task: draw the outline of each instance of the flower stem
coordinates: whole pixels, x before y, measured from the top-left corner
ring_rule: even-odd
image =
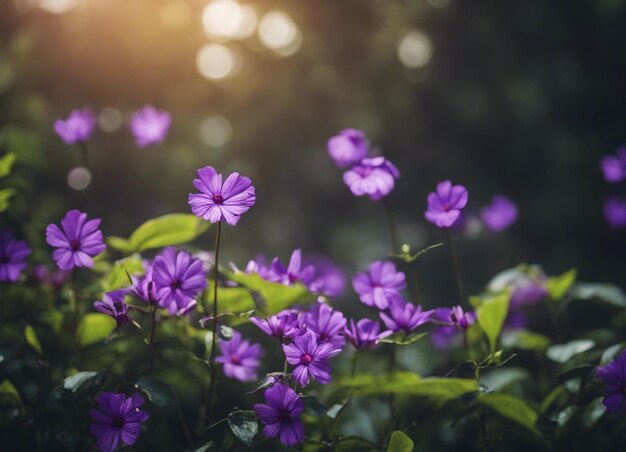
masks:
[[[451,259],[454,270],[457,286],[460,304],[460,305],[465,306],[467,302],[465,298],[463,281],[462,280],[458,259],[455,247],[452,239],[452,235],[449,228],[446,229],[448,245],[450,252]]]
[[[151,312],[151,326],[149,342],[149,362],[148,373],[151,374],[153,370],[154,362],[154,348],[155,344],[156,322],[156,316],[157,306],[155,302],[153,302]]]
[[[218,274],[219,252],[221,233],[221,220],[217,224],[215,247],[213,294],[213,308],[212,331],[212,338],[211,351],[209,363],[210,363],[211,375],[207,407],[207,424],[210,425],[211,421],[211,414],[215,385],[216,373],[215,359],[217,336],[218,296]]]

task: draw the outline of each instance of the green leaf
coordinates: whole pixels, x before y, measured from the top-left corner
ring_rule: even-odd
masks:
[[[587,406],[582,413],[581,418],[583,424],[586,429],[591,429],[597,422],[606,412],[606,407],[602,404],[603,397],[598,397],[591,401]]]
[[[13,153],[8,153],[0,158],[0,178],[5,177],[10,174],[13,165],[16,159],[16,155]]]
[[[179,400],[177,395],[173,388],[169,385],[156,377],[149,375],[142,376],[136,383],[135,387],[143,391],[151,402],[160,407],[170,406],[179,404]]]
[[[25,338],[28,344],[41,355],[44,353],[42,349],[41,344],[37,336],[35,331],[31,325],[27,325],[24,331]]]
[[[16,190],[12,188],[6,188],[0,190],[0,212],[2,212],[6,210],[9,206],[9,200],[16,192]]]
[[[573,286],[571,293],[571,298],[574,300],[596,300],[614,305],[620,307],[626,307],[626,294],[618,287],[612,284],[606,283],[578,283]]]
[[[407,335],[402,332],[396,333],[380,340],[381,343],[391,343],[397,345],[408,345],[416,342],[429,334],[428,332],[418,333],[414,333],[407,336]]]
[[[248,411],[238,410],[231,412],[228,416],[228,422],[231,430],[235,437],[236,437],[249,447],[251,446],[255,435],[258,433],[258,424],[256,419],[256,415],[254,411]]]
[[[388,452],[413,452],[414,444],[411,438],[401,431],[395,431],[391,434],[386,450]]]
[[[5,398],[9,398],[14,399],[17,403],[21,402],[21,398],[17,390],[10,380],[4,379],[0,385],[0,397],[4,399]]]
[[[369,441],[364,438],[356,436],[349,436],[341,438],[334,443],[334,450],[338,452],[379,452],[381,447]]]
[[[490,407],[503,416],[525,427],[533,432],[537,432],[535,426],[538,417],[538,413],[524,401],[514,396],[507,394],[506,393],[485,393],[481,394],[477,397],[477,401],[482,404]]]
[[[218,287],[218,303],[220,312],[227,312],[237,314],[255,309],[255,303],[248,289],[241,287],[223,287]],[[211,282],[209,288],[206,292],[206,296],[209,306],[212,306],[213,302],[213,291],[212,286],[213,282]]]
[[[128,287],[131,283],[128,276],[131,275],[142,274],[144,271],[143,263],[139,256],[133,256],[116,261],[110,270],[100,281],[103,290],[108,291]]]
[[[146,221],[133,232],[128,241],[131,249],[135,252],[141,252],[146,250],[182,244],[192,241],[207,230],[211,224],[191,214],[169,214]],[[118,246],[121,242],[113,240]]]
[[[491,353],[495,352],[498,338],[507,315],[510,296],[507,290],[498,294],[479,297],[470,297],[470,303],[474,306],[478,323],[487,336],[490,346]]]
[[[558,276],[550,277],[548,279],[546,285],[551,298],[555,300],[559,301],[564,298],[564,297],[575,281],[577,274],[577,269],[572,269]]]
[[[129,254],[133,252],[133,248],[129,240],[121,237],[115,236],[110,236],[106,238],[106,242],[108,246],[123,253]]]
[[[105,314],[99,313],[87,313],[81,320],[78,326],[76,335],[79,345],[84,347],[96,343],[104,341],[116,328],[116,321],[111,317]]]
[[[509,349],[514,348],[522,350],[544,350],[551,345],[551,340],[546,336],[530,331],[521,329],[517,329],[508,332],[502,335],[501,342],[504,347]]]
[[[554,345],[547,349],[547,357],[552,360],[561,363],[565,363],[576,355],[589,350],[596,345],[593,341],[586,339],[579,339],[577,340],[573,340],[565,344],[560,344]]]
[[[242,272],[225,272],[229,279],[251,290],[260,294],[263,299],[265,304],[264,309],[267,315],[273,315],[297,303],[302,302],[311,295],[309,291],[303,285],[299,284],[288,286],[267,281],[262,278],[257,274],[246,274]]]
[[[73,392],[76,392],[88,387],[100,387],[108,375],[107,372],[84,371],[65,378],[62,385],[63,389]]]
[[[620,343],[612,346],[608,348],[603,352],[600,362],[603,365],[608,363],[617,357],[620,352],[626,348],[626,343]]]
[[[363,396],[385,394],[412,395],[431,397],[443,402],[456,398],[466,393],[478,390],[478,385],[474,379],[446,378],[421,378],[418,374],[410,372],[396,372],[389,374],[362,374],[355,377],[347,377],[339,380],[339,386],[353,389],[355,395]]]

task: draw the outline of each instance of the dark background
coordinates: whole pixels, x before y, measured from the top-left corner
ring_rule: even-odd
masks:
[[[225,229],[225,258],[241,265],[260,252],[287,259],[293,248],[329,256],[345,267],[349,275],[389,252],[387,222],[382,204],[352,196],[326,153],[326,140],[344,127],[362,128],[403,173],[390,199],[402,229],[402,239],[415,249],[444,240],[442,234],[423,219],[426,196],[442,178],[466,185],[470,193],[469,212],[476,212],[496,193],[508,195],[520,205],[520,221],[508,232],[459,239],[463,271],[469,292],[478,292],[494,273],[522,262],[540,262],[550,275],[576,267],[582,280],[623,282],[625,236],[608,228],[602,214],[603,199],[621,188],[603,182],[598,159],[626,141],[626,57],[626,2],[618,0],[580,1],[391,1],[339,0],[248,2],[260,17],[269,10],[287,11],[302,34],[302,46],[296,54],[282,59],[262,47],[256,36],[222,43],[241,57],[240,74],[220,82],[205,80],[196,69],[197,50],[211,40],[203,33],[201,17],[206,1],[144,0],[123,1],[81,0],[69,13],[53,14],[22,1],[0,1],[0,119],[3,151],[17,152],[20,163],[16,175],[21,191],[0,222],[16,224],[33,244],[42,243],[45,224],[59,219],[68,208],[77,207],[103,219],[104,234],[128,236],[143,220],[166,213],[188,212],[187,197],[197,168],[209,164],[226,173],[236,170],[251,177],[257,189],[257,204],[236,227]],[[77,162],[78,150],[62,143],[52,130],[54,120],[85,104],[97,111],[109,106],[127,113],[149,102],[172,113],[173,125],[165,144],[144,149],[136,148],[126,126],[111,134],[98,129],[88,144],[93,183],[83,192],[75,192],[66,184],[66,174]],[[419,260],[415,267],[427,295],[425,304],[453,304],[455,289],[445,248],[438,248]],[[418,69],[406,69],[397,58],[398,42],[409,28],[417,28],[431,37],[433,55],[429,63]],[[232,138],[224,147],[209,147],[199,138],[198,127],[206,117],[224,115],[232,124]],[[163,22],[163,8],[182,2],[187,5],[187,18],[176,27]],[[205,235],[203,244],[210,249],[213,238]],[[39,251],[36,261],[50,258]]]

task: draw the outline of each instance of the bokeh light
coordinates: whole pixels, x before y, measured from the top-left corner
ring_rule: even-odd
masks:
[[[98,118],[98,124],[101,129],[106,132],[114,132],[118,130],[122,125],[124,121],[124,116],[120,110],[113,108],[105,108],[100,111]]]
[[[40,8],[49,12],[59,14],[67,12],[76,7],[80,0],[38,0],[37,4]]]
[[[232,134],[232,125],[228,119],[219,115],[215,115],[206,119],[200,124],[198,133],[201,141],[206,145],[212,147],[220,147],[225,145],[230,141]]]
[[[88,187],[91,182],[92,178],[91,173],[88,168],[82,167],[75,167],[68,173],[67,180],[69,187],[77,191],[81,191]]]
[[[422,31],[416,29],[408,30],[401,39],[397,51],[398,57],[402,65],[408,68],[414,69],[422,67],[429,63],[432,57],[433,51],[432,43],[429,37]]]
[[[205,33],[211,38],[236,39],[243,39],[253,34],[256,28],[257,18],[255,11],[250,5],[241,5],[237,2],[233,0],[214,0],[207,4],[202,13],[202,22]]]
[[[196,65],[199,72],[203,77],[212,80],[219,80],[236,75],[240,67],[240,62],[239,55],[232,50],[222,45],[216,44],[207,44],[199,49],[196,58]]]
[[[264,15],[259,23],[258,32],[259,39],[264,46],[275,51],[280,55],[288,56],[294,53],[300,48],[299,40],[301,44],[301,35],[298,28],[289,15],[281,11],[271,11]],[[293,51],[294,44],[298,44],[297,45]]]

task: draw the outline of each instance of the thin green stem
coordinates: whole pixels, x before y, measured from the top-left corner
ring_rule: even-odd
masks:
[[[218,296],[218,276],[219,254],[221,234],[221,221],[217,223],[217,228],[215,246],[213,293],[213,307],[212,330],[212,339],[210,359],[209,361],[211,370],[211,378],[207,406],[207,424],[210,425],[211,419],[211,413],[213,402],[213,397],[215,388],[216,372],[215,359],[217,336]]]
[[[154,364],[154,354],[156,327],[156,315],[157,307],[156,302],[153,302],[151,312],[151,326],[149,342],[149,364],[148,373],[151,374],[153,370]]]
[[[452,235],[449,228],[446,230],[448,243],[448,247],[450,251],[450,255],[454,271],[458,292],[460,305],[467,306],[467,300],[466,302],[464,287],[461,275],[460,268],[456,251],[452,238]]]

